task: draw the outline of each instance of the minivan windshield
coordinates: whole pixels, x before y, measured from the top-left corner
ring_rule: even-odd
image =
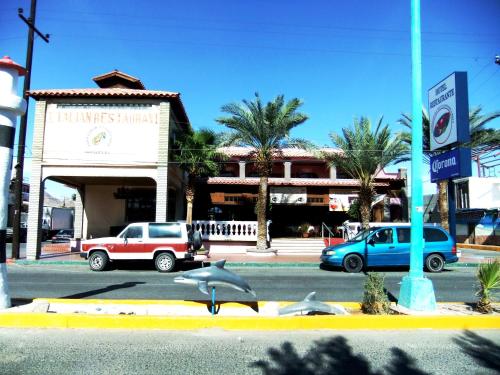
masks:
[[[373,227],[363,230],[356,235],[356,236],[346,242],[359,242],[365,240],[369,235],[369,234],[378,229],[381,229],[377,227]]]

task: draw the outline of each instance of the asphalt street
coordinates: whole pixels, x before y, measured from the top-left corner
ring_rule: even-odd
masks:
[[[364,375],[387,374],[393,375],[406,374],[420,375],[431,374],[497,374],[500,369],[500,337],[496,331],[354,331],[266,332],[231,332],[219,330],[207,330],[183,332],[168,331],[76,330],[33,329],[29,330],[1,329],[0,334],[0,374],[74,374],[236,374],[330,374],[355,374]]]
[[[180,275],[182,271],[165,274],[156,272],[150,265],[128,265],[129,269],[115,269],[103,272],[93,272],[83,265],[32,265],[10,264],[8,268],[8,280],[11,298],[21,301],[36,298],[62,298],[141,299],[196,300],[205,300],[210,298],[193,286],[173,283],[173,278]],[[366,279],[366,274],[348,274],[344,272],[302,267],[285,268],[260,267],[256,268],[227,268],[243,277],[257,294],[257,300],[270,301],[282,300],[299,301],[312,291],[317,291],[317,298],[321,300],[349,302],[362,301],[364,283]],[[433,281],[437,302],[475,302],[476,268],[450,268],[443,273],[425,275]],[[400,271],[388,270],[385,274],[385,286],[390,296],[397,300],[399,294],[401,278],[407,274],[407,270]],[[222,301],[253,301],[253,296],[232,289],[219,287],[217,291],[217,300]]]

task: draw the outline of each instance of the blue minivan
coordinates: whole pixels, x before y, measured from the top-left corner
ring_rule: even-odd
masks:
[[[343,267],[346,271],[351,273],[360,272],[364,267],[397,266],[408,266],[410,262],[410,236],[411,226],[405,225],[388,223],[385,227],[370,228],[359,233],[352,239],[344,243],[328,247],[323,250],[320,259],[324,265]],[[424,225],[424,239],[423,260],[426,270],[430,272],[441,272],[446,264],[459,261],[455,242],[443,228],[433,225]]]

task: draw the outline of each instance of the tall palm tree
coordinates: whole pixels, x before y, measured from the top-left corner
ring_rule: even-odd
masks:
[[[254,101],[245,100],[241,103],[232,103],[222,106],[221,111],[230,115],[216,119],[217,122],[228,127],[230,131],[226,136],[226,145],[237,145],[250,147],[252,151],[250,156],[254,161],[260,178],[256,211],[258,224],[257,252],[265,252],[267,247],[266,237],[267,233],[266,224],[266,216],[268,181],[272,168],[272,163],[275,157],[280,155],[283,148],[289,145],[304,147],[309,143],[299,139],[291,139],[289,135],[291,130],[307,120],[308,116],[297,111],[302,104],[299,99],[294,98],[285,103],[284,96],[280,95],[265,105],[261,101],[260,95],[256,92]]]
[[[500,117],[500,112],[497,111],[486,115],[481,115],[481,106],[469,110],[469,124],[471,140],[465,146],[472,148],[473,153],[477,152],[485,148],[497,146],[500,144],[500,130],[486,128],[486,125],[496,118]],[[446,230],[449,230],[448,213],[447,180],[442,180],[437,183],[438,197],[438,205],[440,214],[441,224]],[[423,135],[423,146],[424,162],[429,164],[431,156],[440,154],[443,150],[430,151],[430,122],[429,115],[424,107],[422,113]],[[398,122],[411,130],[401,134],[403,140],[407,145],[411,145],[411,138],[412,118],[410,114],[403,114]]]
[[[187,173],[187,181],[186,194],[187,208],[186,223],[192,224],[192,211],[195,194],[195,182],[197,178],[204,177],[213,176],[217,174],[220,168],[220,161],[224,159],[223,155],[217,151],[217,136],[213,131],[206,129],[202,129],[198,131],[190,131],[182,134],[175,144],[174,160],[178,163],[179,167]]]
[[[400,158],[407,153],[407,146],[402,141],[399,135],[394,138],[391,137],[391,132],[388,125],[383,125],[381,117],[373,131],[370,119],[362,117],[354,120],[354,127],[342,128],[342,135],[331,133],[330,137],[334,145],[339,148],[340,152],[334,153],[328,153],[322,152],[320,156],[331,164],[341,168],[344,171],[352,178],[358,180],[360,185],[359,190],[359,202],[363,228],[368,228],[370,217],[372,199],[375,193],[373,184],[375,175],[384,168],[390,164],[398,162]]]

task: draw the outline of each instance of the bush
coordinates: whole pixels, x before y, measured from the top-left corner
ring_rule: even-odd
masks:
[[[386,294],[384,290],[384,281],[385,275],[377,273],[369,273],[364,286],[364,293],[362,305],[361,307],[363,312],[367,314],[388,314],[390,311],[390,303]]]

